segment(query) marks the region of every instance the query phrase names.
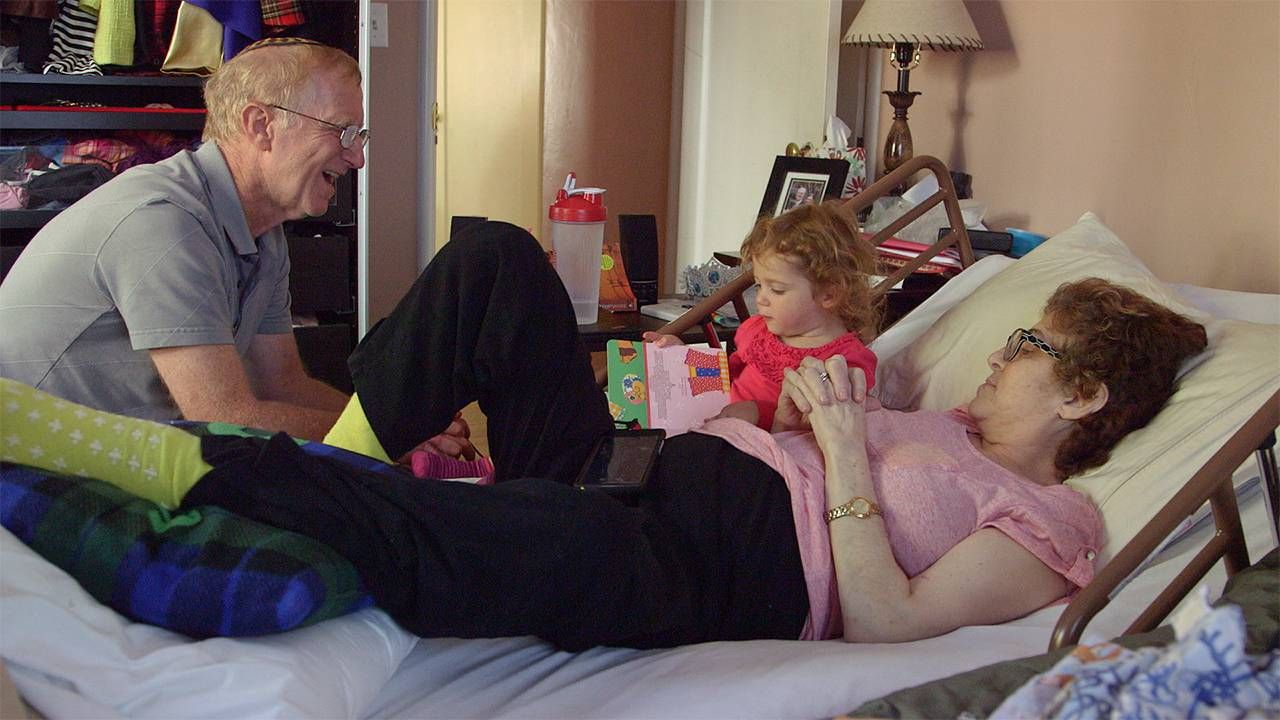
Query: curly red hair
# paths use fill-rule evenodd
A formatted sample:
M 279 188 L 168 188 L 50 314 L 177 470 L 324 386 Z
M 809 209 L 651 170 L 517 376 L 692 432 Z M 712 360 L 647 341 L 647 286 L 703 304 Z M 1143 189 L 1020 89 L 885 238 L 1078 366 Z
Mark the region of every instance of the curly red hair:
M 1146 425 L 1162 408 L 1176 388 L 1177 373 L 1185 361 L 1207 348 L 1207 338 L 1204 327 L 1132 290 L 1096 277 L 1061 285 L 1048 300 L 1043 314 L 1050 328 L 1064 336 L 1061 360 L 1055 364 L 1055 373 L 1061 384 L 1087 398 L 1095 395 L 1104 384 L 1109 396 L 1103 408 L 1078 421 L 1055 454 L 1055 468 L 1062 479 L 1105 463 L 1115 445 L 1130 432 Z
M 797 262 L 807 279 L 817 288 L 831 289 L 839 299 L 834 311 L 847 328 L 865 342 L 875 336 L 880 318 L 880 305 L 871 301 L 869 277 L 876 269 L 876 255 L 873 247 L 862 237 L 856 220 L 843 210 L 840 201 L 806 204 L 775 217 L 761 217 L 743 242 L 740 251 L 745 262 L 770 253 L 786 256 Z

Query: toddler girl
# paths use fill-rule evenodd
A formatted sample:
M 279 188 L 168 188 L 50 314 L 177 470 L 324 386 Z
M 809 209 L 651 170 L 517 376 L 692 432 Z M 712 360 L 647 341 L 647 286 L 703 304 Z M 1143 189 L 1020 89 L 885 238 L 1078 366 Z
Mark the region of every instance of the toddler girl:
M 796 368 L 806 355 L 826 359 L 837 354 L 844 355 L 850 367 L 862 368 L 868 380 L 868 389 L 873 385 L 876 357 L 860 339 L 873 337 L 879 318 L 879 308 L 871 302 L 868 275 L 875 270 L 875 251 L 861 236 L 855 220 L 842 211 L 839 202 L 803 205 L 776 217 L 760 219 L 741 245 L 742 261 L 752 263 L 756 286 L 757 313 L 744 321 L 735 334 L 736 351 L 730 356 L 731 402 L 719 416 L 741 418 L 771 430 L 785 368 Z M 665 346 L 680 343 L 675 336 L 646 333 L 644 339 Z

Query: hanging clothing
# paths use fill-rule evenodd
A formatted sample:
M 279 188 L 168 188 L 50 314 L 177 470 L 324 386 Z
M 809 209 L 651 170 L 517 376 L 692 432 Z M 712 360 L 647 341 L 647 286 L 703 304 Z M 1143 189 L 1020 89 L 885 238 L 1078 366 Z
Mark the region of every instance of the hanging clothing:
M 182 3 L 178 0 L 137 0 L 135 10 L 136 25 L 135 44 L 135 65 L 150 68 L 160 68 L 163 63 L 173 37 L 179 9 Z
M 173 35 L 161 69 L 166 72 L 189 73 L 200 75 L 210 75 L 222 65 L 223 27 L 207 10 L 184 1 L 178 9 Z
M 300 3 L 295 0 L 262 0 L 261 4 L 262 20 L 263 25 L 274 27 L 290 27 L 300 25 L 306 22 L 306 17 Z
M 94 41 L 97 25 L 97 16 L 81 8 L 79 0 L 58 0 L 58 13 L 51 25 L 53 48 L 43 68 L 43 73 L 102 75 L 101 71 L 94 59 Z
M 223 25 L 222 58 L 224 62 L 232 58 L 251 43 L 262 38 L 262 8 L 258 2 L 245 2 L 241 0 L 186 0 L 191 4 L 203 8 Z
M 82 9 L 97 14 L 97 26 L 95 31 L 93 59 L 100 65 L 115 65 L 132 66 L 134 61 L 133 55 L 135 34 L 134 5 L 133 0 L 80 0 Z

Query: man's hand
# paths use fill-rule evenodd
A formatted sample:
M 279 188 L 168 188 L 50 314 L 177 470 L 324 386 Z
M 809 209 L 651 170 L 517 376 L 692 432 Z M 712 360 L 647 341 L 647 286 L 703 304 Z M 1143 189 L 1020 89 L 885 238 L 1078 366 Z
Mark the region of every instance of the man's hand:
M 683 341 L 677 335 L 664 334 L 653 331 L 648 331 L 642 334 L 642 341 L 654 344 L 658 347 L 662 348 L 683 345 Z

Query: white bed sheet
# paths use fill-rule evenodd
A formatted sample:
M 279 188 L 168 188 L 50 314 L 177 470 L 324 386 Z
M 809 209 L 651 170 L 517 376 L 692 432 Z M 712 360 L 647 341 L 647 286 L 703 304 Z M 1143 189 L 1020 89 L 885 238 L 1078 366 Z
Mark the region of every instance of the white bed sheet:
M 93 599 L 73 578 L 35 553 L 7 530 L 0 527 L 0 656 L 21 695 L 35 708 L 50 718 L 142 718 L 355 717 L 369 704 L 417 641 L 379 609 L 371 608 L 286 633 L 254 638 L 214 638 L 198 641 L 160 628 L 130 621 Z

